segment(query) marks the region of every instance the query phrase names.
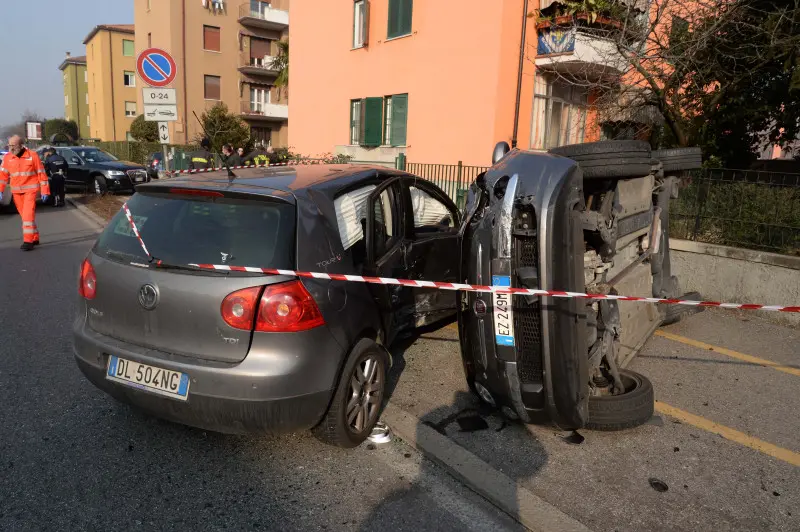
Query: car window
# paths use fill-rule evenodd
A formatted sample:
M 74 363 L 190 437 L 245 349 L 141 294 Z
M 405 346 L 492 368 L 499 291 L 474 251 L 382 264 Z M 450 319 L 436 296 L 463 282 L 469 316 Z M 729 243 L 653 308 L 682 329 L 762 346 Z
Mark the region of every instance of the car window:
M 411 198 L 415 232 L 439 232 L 452 230 L 455 226 L 454 214 L 452 214 L 446 205 L 426 192 L 414 186 L 409 186 L 409 191 Z
M 374 241 L 374 256 L 378 258 L 385 254 L 389 249 L 396 233 L 394 226 L 396 218 L 395 213 L 395 198 L 394 187 L 390 187 L 381 193 L 378 199 L 374 204 L 372 213 L 373 219 Z
M 285 202 L 213 198 L 145 193 L 136 193 L 127 203 L 142 238 L 150 253 L 166 263 L 182 265 L 191 264 L 215 264 L 287 269 L 294 268 L 295 207 Z M 146 263 L 148 259 L 134 234 L 126 217 L 122 212 L 118 212 L 97 241 L 95 251 L 102 256 L 121 262 L 139 261 Z
M 77 157 L 77 154 L 71 150 L 69 149 L 63 148 L 61 149 L 57 149 L 57 153 L 66 159 L 67 159 L 67 161 L 71 163 L 73 157 Z
M 75 150 L 81 158 L 90 163 L 118 161 L 118 159 L 111 154 L 95 148 L 89 149 L 83 149 L 79 148 Z
M 367 203 L 369 196 L 376 188 L 373 184 L 340 195 L 334 201 L 338 229 L 343 248 L 347 250 L 354 246 L 358 242 L 364 239 L 364 233 L 366 225 L 366 215 Z

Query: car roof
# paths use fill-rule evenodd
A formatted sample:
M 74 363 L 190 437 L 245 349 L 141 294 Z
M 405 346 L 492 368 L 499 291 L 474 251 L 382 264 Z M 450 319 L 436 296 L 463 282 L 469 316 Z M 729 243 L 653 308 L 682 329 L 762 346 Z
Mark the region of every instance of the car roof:
M 309 190 L 314 189 L 332 198 L 343 190 L 355 187 L 363 181 L 374 180 L 380 176 L 409 175 L 403 172 L 381 166 L 349 164 L 314 164 L 292 166 L 238 169 L 234 171 L 236 177 L 230 180 L 225 170 L 194 174 L 186 174 L 180 177 L 162 180 L 137 187 L 137 189 L 156 191 L 160 188 L 183 186 L 202 188 L 222 188 L 260 193 L 271 194 L 276 191 L 297 196 L 305 196 Z

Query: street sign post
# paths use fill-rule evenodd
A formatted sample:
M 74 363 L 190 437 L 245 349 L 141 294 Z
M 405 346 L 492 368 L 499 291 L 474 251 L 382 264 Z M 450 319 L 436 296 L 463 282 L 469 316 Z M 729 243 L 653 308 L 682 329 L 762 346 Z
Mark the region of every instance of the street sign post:
M 144 104 L 144 106 L 144 111 L 145 121 L 163 122 L 178 121 L 178 114 L 177 105 Z
M 159 140 L 161 144 L 167 144 L 165 145 L 171 144 L 170 134 L 168 124 L 167 122 L 159 122 L 158 125 L 159 136 Z
M 171 55 L 162 49 L 154 48 L 148 48 L 139 54 L 137 61 L 137 72 L 139 77 L 149 86 L 159 88 L 166 87 L 174 81 L 177 73 L 177 67 L 175 62 Z

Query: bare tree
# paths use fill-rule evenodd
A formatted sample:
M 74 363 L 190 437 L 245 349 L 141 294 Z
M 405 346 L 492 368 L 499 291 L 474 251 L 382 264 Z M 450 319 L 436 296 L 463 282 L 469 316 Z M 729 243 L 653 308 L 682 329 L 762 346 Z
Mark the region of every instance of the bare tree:
M 692 128 L 705 112 L 715 108 L 735 91 L 762 81 L 764 65 L 797 56 L 800 22 L 800 0 L 542 0 L 540 10 L 535 13 L 540 34 L 538 55 L 535 60 L 539 71 L 588 91 L 597 122 L 625 122 L 646 130 L 663 121 L 680 147 L 692 142 Z M 565 48 L 572 53 L 559 54 Z

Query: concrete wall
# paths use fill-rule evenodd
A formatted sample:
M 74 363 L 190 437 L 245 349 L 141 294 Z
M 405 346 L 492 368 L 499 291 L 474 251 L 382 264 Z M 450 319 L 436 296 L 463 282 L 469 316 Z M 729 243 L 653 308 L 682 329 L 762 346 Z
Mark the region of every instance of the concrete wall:
M 705 299 L 725 302 L 793 306 L 800 306 L 800 257 L 795 257 L 681 240 L 671 240 L 671 259 L 673 274 L 678 276 L 684 291 L 698 291 Z M 760 316 L 778 323 L 796 326 L 800 326 L 800 315 L 787 313 L 754 311 Z

